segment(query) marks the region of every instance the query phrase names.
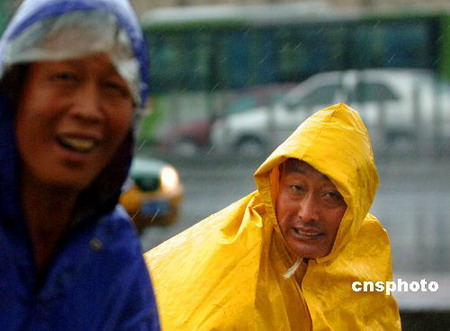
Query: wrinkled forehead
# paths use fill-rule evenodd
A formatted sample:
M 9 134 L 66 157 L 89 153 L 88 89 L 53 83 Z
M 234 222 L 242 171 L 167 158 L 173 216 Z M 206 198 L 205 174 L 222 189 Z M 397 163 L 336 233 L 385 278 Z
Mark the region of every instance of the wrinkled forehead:
M 296 173 L 308 176 L 309 174 L 313 174 L 320 177 L 321 180 L 326 181 L 331 181 L 327 176 L 306 162 L 305 161 L 293 158 L 289 158 L 284 162 L 280 166 L 280 172 L 281 176 L 292 173 Z
M 48 18 L 37 22 L 25 29 L 19 34 L 10 40 L 4 50 L 3 58 L 4 70 L 14 65 L 42 61 L 55 61 L 75 59 L 98 53 L 107 54 L 117 71 L 126 81 L 135 100 L 136 104 L 140 104 L 140 77 L 138 60 L 134 55 L 132 44 L 126 32 L 120 27 L 115 16 L 106 12 L 96 11 L 76 11 L 62 15 Z

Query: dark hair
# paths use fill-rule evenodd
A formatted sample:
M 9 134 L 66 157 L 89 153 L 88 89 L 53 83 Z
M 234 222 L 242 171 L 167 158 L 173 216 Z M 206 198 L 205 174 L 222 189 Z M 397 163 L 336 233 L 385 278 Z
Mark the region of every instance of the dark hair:
M 13 66 L 4 73 L 3 77 L 0 81 L 0 93 L 4 96 L 11 102 L 13 106 L 16 106 L 19 100 L 22 93 L 29 64 L 19 64 Z
M 289 158 L 283 162 L 280 166 L 280 174 L 284 171 L 291 172 L 295 172 L 295 171 L 299 166 L 300 164 L 305 163 L 307 163 L 299 159 L 293 158 Z

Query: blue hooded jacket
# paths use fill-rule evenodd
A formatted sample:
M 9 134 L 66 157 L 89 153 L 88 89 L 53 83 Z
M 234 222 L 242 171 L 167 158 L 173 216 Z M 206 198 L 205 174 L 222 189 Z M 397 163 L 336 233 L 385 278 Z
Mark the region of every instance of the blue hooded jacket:
M 8 96 L 0 94 L 0 298 L 0 330 L 160 330 L 154 295 L 148 272 L 143 260 L 139 240 L 128 216 L 121 206 L 117 205 L 121 187 L 128 172 L 132 154 L 133 142 L 132 128 L 122 148 L 121 152 L 96 179 L 92 185 L 81 194 L 76 212 L 76 221 L 72 225 L 44 279 L 37 280 L 32 244 L 20 204 L 17 168 L 18 153 L 16 147 L 14 128 L 14 110 Z M 75 11 L 99 10 L 112 14 L 131 40 L 134 54 L 139 63 L 140 81 L 140 100 L 145 101 L 148 92 L 147 77 L 148 56 L 146 44 L 136 16 L 126 0 L 27 0 L 21 6 L 0 41 L 0 72 L 5 68 L 3 58 L 5 46 L 24 29 L 45 18 L 58 16 Z

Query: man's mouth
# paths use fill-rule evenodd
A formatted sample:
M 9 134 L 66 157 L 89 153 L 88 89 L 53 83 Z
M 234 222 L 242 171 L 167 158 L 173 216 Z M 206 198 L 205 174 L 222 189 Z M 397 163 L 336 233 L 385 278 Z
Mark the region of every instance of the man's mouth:
M 61 135 L 58 138 L 59 143 L 64 147 L 71 150 L 72 151 L 80 153 L 87 153 L 91 151 L 97 144 L 96 140 L 92 138 L 85 138 Z
M 316 230 L 302 230 L 298 228 L 294 227 L 293 230 L 297 235 L 312 238 L 316 238 L 320 237 L 324 235 L 324 233 Z

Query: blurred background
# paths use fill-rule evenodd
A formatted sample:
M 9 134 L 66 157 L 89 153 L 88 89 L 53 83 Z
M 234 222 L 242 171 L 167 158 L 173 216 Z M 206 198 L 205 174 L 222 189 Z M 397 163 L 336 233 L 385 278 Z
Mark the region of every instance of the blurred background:
M 288 136 L 304 119 L 317 110 L 338 102 L 348 103 L 360 112 L 370 132 L 380 177 L 380 186 L 371 212 L 379 218 L 390 234 L 394 264 L 394 279 L 438 281 L 438 292 L 397 293 L 405 330 L 450 330 L 450 147 L 450 0 L 353 0 L 304 1 L 256 0 L 225 1 L 213 0 L 131 0 L 139 14 L 151 49 L 151 97 L 140 130 L 137 155 L 122 200 L 138 226 L 145 251 L 155 246 L 255 189 L 252 174 L 276 146 Z M 19 1 L 1 0 L 0 5 L 0 28 L 2 28 Z

